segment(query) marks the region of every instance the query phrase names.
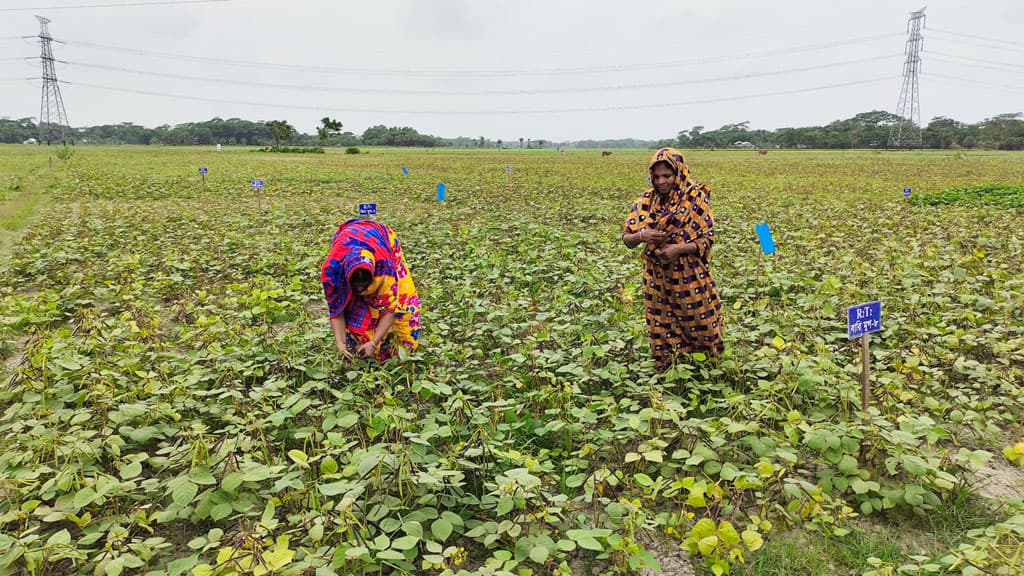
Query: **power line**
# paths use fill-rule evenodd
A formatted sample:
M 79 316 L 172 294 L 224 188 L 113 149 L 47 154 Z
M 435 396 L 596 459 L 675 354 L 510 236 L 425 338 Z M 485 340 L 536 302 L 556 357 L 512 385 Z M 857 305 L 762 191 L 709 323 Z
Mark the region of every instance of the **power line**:
M 971 48 L 983 48 L 1015 53 L 1024 53 L 1024 47 L 1017 47 L 979 40 L 955 38 L 939 36 L 932 36 L 930 40 L 936 40 L 940 42 L 948 42 L 960 46 Z
M 0 12 L 39 11 L 99 8 L 128 7 L 137 7 L 171 5 L 215 3 L 231 2 L 234 0 L 161 0 L 150 2 L 132 2 L 110 3 L 101 4 L 44 6 L 11 8 L 0 8 Z
M 496 90 L 445 90 L 382 88 L 303 86 L 299 85 L 227 79 L 218 77 L 183 75 L 72 61 L 67 61 L 63 63 L 73 66 L 184 80 L 279 89 L 337 93 L 368 94 L 465 96 L 536 95 L 638 90 L 671 88 L 685 86 L 760 78 L 832 68 L 898 57 L 898 54 L 878 56 L 838 62 L 772 71 L 689 80 L 656 83 L 626 84 L 583 87 Z
M 230 59 L 160 52 L 136 48 L 120 47 L 73 40 L 66 40 L 67 45 L 181 61 L 202 62 L 230 66 L 324 73 L 412 77 L 496 77 L 586 74 L 640 71 L 703 64 L 710 64 L 824 50 L 831 48 L 858 44 L 902 35 L 889 33 L 867 36 L 831 42 L 807 45 L 729 56 L 605 66 L 569 67 L 518 69 L 437 69 L 433 70 L 412 68 L 399 69 L 347 67 L 299 64 L 290 64 Z
M 388 114 L 428 115 L 519 115 L 614 111 L 669 108 L 691 105 L 708 104 L 796 94 L 869 84 L 892 80 L 899 77 L 897 75 L 788 90 L 714 98 L 661 103 L 573 108 L 520 110 L 411 110 L 343 108 L 344 110 L 334 109 L 324 106 L 314 106 L 278 103 L 255 102 L 163 93 L 77 82 L 64 82 L 65 84 L 103 90 L 176 99 L 238 105 L 243 105 L 282 109 L 311 110 L 334 113 L 365 113 Z
M 950 58 L 960 59 L 978 63 L 989 64 L 1012 68 L 1024 69 L 1024 64 L 1016 64 L 1008 62 L 996 61 L 954 54 L 950 54 L 942 52 L 929 50 L 923 50 L 924 52 L 935 55 Z
M 1024 86 L 1020 86 L 992 83 L 967 79 L 960 77 L 946 75 L 934 73 L 922 73 L 924 77 L 932 78 L 974 87 L 983 86 L 994 88 L 998 88 L 1011 91 L 1024 93 Z
M 1018 41 L 1005 40 L 986 36 L 975 35 L 958 32 L 949 31 L 941 29 L 929 28 L 929 32 L 935 32 L 952 36 L 956 36 L 973 39 L 982 40 L 990 42 L 1000 43 L 1014 45 L 1024 47 L 1024 42 Z
M 968 66 L 975 68 L 984 68 L 1013 73 L 1019 73 L 1024 74 L 1024 65 L 1017 65 L 1008 63 L 1004 63 L 948 54 L 927 50 L 925 52 L 938 61 L 957 65 Z

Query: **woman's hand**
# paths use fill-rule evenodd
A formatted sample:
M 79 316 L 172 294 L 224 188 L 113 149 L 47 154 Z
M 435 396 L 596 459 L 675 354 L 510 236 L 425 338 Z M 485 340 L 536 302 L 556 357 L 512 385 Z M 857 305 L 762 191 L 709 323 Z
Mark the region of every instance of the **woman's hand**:
M 669 244 L 669 245 L 657 248 L 654 251 L 654 255 L 661 261 L 666 264 L 676 261 L 683 253 L 683 244 Z
M 642 241 L 648 244 L 659 246 L 665 243 L 668 239 L 668 234 L 662 231 L 655 229 L 645 228 L 640 231 Z
M 678 261 L 681 256 L 696 254 L 698 250 L 697 244 L 691 242 L 682 242 L 674 244 L 669 244 L 665 246 L 656 248 L 653 252 L 655 256 L 664 263 L 667 264 Z
M 372 340 L 363 344 L 357 349 L 356 354 L 358 356 L 361 358 L 371 358 L 375 356 L 376 350 L 376 345 Z

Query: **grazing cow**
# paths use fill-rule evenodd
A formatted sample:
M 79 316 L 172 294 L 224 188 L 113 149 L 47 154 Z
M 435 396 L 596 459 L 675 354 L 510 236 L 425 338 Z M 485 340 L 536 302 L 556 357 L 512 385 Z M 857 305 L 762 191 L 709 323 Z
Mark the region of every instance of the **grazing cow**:
M 602 151 L 602 157 L 606 157 L 612 155 L 612 152 L 607 150 L 603 150 L 605 151 Z

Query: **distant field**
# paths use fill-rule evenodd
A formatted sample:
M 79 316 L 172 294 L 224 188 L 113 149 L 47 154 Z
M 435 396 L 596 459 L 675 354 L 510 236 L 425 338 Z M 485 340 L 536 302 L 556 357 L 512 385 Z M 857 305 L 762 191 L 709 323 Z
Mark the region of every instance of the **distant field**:
M 0 348 L 6 365 L 0 389 L 0 574 L 50 574 L 525 574 L 673 573 L 818 574 L 935 574 L 1024 573 L 1024 534 L 1024 210 L 991 206 L 928 205 L 903 198 L 984 184 L 1024 184 L 1024 153 L 948 152 L 694 151 L 687 156 L 694 177 L 711 185 L 717 232 L 713 270 L 724 300 L 726 353 L 718 364 L 696 360 L 661 377 L 652 372 L 643 320 L 639 257 L 619 241 L 621 223 L 646 181 L 648 151 L 460 150 L 364 149 L 365 154 L 274 155 L 239 149 L 80 146 L 50 173 L 45 147 L 0 145 L 0 219 L 18 219 L 0 266 Z M 424 306 L 422 349 L 405 365 L 340 362 L 329 332 L 318 272 L 336 227 L 369 201 L 401 240 Z M 860 414 L 859 343 L 846 340 L 846 307 L 881 299 L 885 330 L 872 338 L 873 402 L 870 416 Z M 769 222 L 779 253 L 761 256 L 753 225 Z M 447 185 L 447 202 L 434 199 L 439 181 Z M 259 196 L 248 184 L 255 178 L 267 184 Z M 196 169 L 209 168 L 205 189 Z

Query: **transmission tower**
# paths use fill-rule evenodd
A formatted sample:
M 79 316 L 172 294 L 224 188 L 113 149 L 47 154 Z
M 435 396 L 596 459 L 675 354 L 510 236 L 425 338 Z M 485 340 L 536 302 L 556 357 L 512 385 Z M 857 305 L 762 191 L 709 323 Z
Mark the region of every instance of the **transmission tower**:
M 42 77 L 43 81 L 41 99 L 41 107 L 39 121 L 39 144 L 44 142 L 48 145 L 52 142 L 58 141 L 65 145 L 69 143 L 68 129 L 69 125 L 55 69 L 51 44 L 53 40 L 48 31 L 49 19 L 37 15 L 36 17 L 40 24 L 39 40 L 41 49 Z
M 922 135 L 920 113 L 919 75 L 921 64 L 920 54 L 923 44 L 923 38 L 921 31 L 925 24 L 924 7 L 923 9 L 911 13 L 907 26 L 908 36 L 905 49 L 906 58 L 903 70 L 903 80 L 896 113 L 901 118 L 891 126 L 888 148 L 922 148 Z

